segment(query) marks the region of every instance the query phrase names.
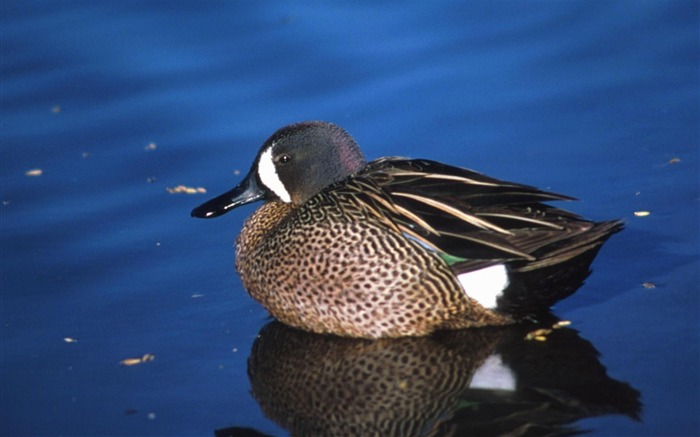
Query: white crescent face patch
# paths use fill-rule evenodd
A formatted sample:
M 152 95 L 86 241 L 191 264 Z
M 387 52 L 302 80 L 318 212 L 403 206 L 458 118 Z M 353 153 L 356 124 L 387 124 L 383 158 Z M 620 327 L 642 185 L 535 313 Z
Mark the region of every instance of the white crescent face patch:
M 275 164 L 272 158 L 272 151 L 273 145 L 267 148 L 260 156 L 258 164 L 258 174 L 262 183 L 284 202 L 289 204 L 291 201 L 291 197 L 278 175 L 276 169 Z

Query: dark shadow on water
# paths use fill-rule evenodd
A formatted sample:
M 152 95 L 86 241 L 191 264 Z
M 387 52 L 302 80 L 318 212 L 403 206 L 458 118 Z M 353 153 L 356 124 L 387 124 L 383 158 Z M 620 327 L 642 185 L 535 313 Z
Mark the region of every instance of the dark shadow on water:
M 556 436 L 584 433 L 573 424 L 583 418 L 612 414 L 625 415 L 638 421 L 641 408 L 640 393 L 628 384 L 609 378 L 593 345 L 569 328 L 552 329 L 538 340 L 525 338 L 537 328 L 550 328 L 555 320 L 546 323 L 442 332 L 426 337 L 368 341 L 307 333 L 273 322 L 264 327 L 253 346 L 248 362 L 248 372 L 253 395 L 266 416 L 294 435 L 419 435 L 423 436 L 478 435 Z M 252 429 L 226 428 L 215 431 L 216 436 L 263 435 Z

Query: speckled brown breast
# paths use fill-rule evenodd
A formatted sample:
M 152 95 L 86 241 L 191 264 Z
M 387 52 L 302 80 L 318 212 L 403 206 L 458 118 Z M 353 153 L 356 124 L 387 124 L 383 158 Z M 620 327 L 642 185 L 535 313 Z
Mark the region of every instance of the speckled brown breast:
M 440 328 L 454 329 L 466 327 L 510 323 L 512 319 L 487 310 L 466 296 L 449 267 L 436 255 L 392 230 L 349 195 L 334 191 L 319 194 L 303 205 L 296 207 L 279 202 L 268 202 L 258 209 L 245 223 L 237 242 L 236 265 L 246 290 L 275 317 L 284 323 L 314 332 L 369 338 L 423 335 Z

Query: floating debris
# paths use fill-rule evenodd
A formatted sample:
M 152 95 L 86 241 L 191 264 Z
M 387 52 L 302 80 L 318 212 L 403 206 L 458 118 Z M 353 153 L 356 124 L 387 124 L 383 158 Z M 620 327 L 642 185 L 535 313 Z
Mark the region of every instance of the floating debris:
M 144 149 L 148 151 L 155 150 L 157 149 L 157 145 L 153 142 L 150 142 Z
M 572 324 L 572 322 L 567 320 L 561 320 L 552 325 L 552 329 L 559 329 L 565 327 L 566 327 Z
M 675 164 L 681 162 L 681 159 L 680 159 L 676 157 L 672 157 L 668 162 L 668 164 Z
M 78 342 L 78 340 L 70 337 L 66 337 L 62 340 L 67 343 L 74 343 Z
M 550 329 L 541 328 L 528 333 L 525 337 L 525 340 L 533 341 L 531 340 L 540 341 L 546 341 L 546 336 L 550 334 L 553 331 Z
M 33 177 L 40 176 L 43 174 L 43 170 L 41 169 L 32 169 L 27 171 L 26 170 L 25 175 L 28 176 Z
M 149 177 L 145 180 L 149 183 L 155 183 L 156 181 L 156 177 L 150 176 L 152 177 Z
M 656 284 L 652 282 L 645 282 L 641 285 L 646 289 L 652 289 L 656 288 Z
M 233 173 L 235 176 L 239 176 L 241 174 L 241 170 L 237 169 L 235 169 L 234 168 Z
M 195 293 L 191 295 L 191 298 L 200 298 L 206 296 L 203 294 L 199 293 Z
M 572 322 L 567 320 L 560 320 L 552 325 L 551 329 L 543 328 L 537 329 L 526 334 L 524 340 L 533 341 L 531 340 L 543 342 L 547 340 L 547 336 L 555 330 L 563 328 L 568 326 L 572 324 Z
M 141 357 L 137 358 L 128 358 L 120 361 L 120 364 L 126 366 L 131 366 L 136 365 L 150 361 L 152 361 L 156 358 L 153 354 L 146 354 Z
M 51 112 L 55 114 L 57 114 L 61 112 L 61 108 L 60 105 L 55 105 L 51 108 Z
M 84 151 L 81 156 L 82 156 L 83 159 L 88 158 L 91 154 L 90 152 Z
M 635 216 L 640 217 L 645 217 L 650 215 L 651 213 L 648 211 L 635 211 L 634 214 Z
M 169 193 L 173 194 L 182 193 L 189 194 L 193 194 L 206 193 L 206 189 L 202 187 L 190 187 L 181 185 L 174 187 L 167 187 L 166 189 Z

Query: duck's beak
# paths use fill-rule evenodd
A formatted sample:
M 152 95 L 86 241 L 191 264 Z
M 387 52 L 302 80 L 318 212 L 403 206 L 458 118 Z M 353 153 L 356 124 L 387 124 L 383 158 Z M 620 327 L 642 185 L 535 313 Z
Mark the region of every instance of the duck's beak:
M 251 171 L 236 187 L 231 190 L 208 201 L 192 210 L 191 216 L 199 218 L 213 218 L 222 215 L 239 206 L 259 200 L 265 197 L 266 193 L 258 184 L 254 172 Z

